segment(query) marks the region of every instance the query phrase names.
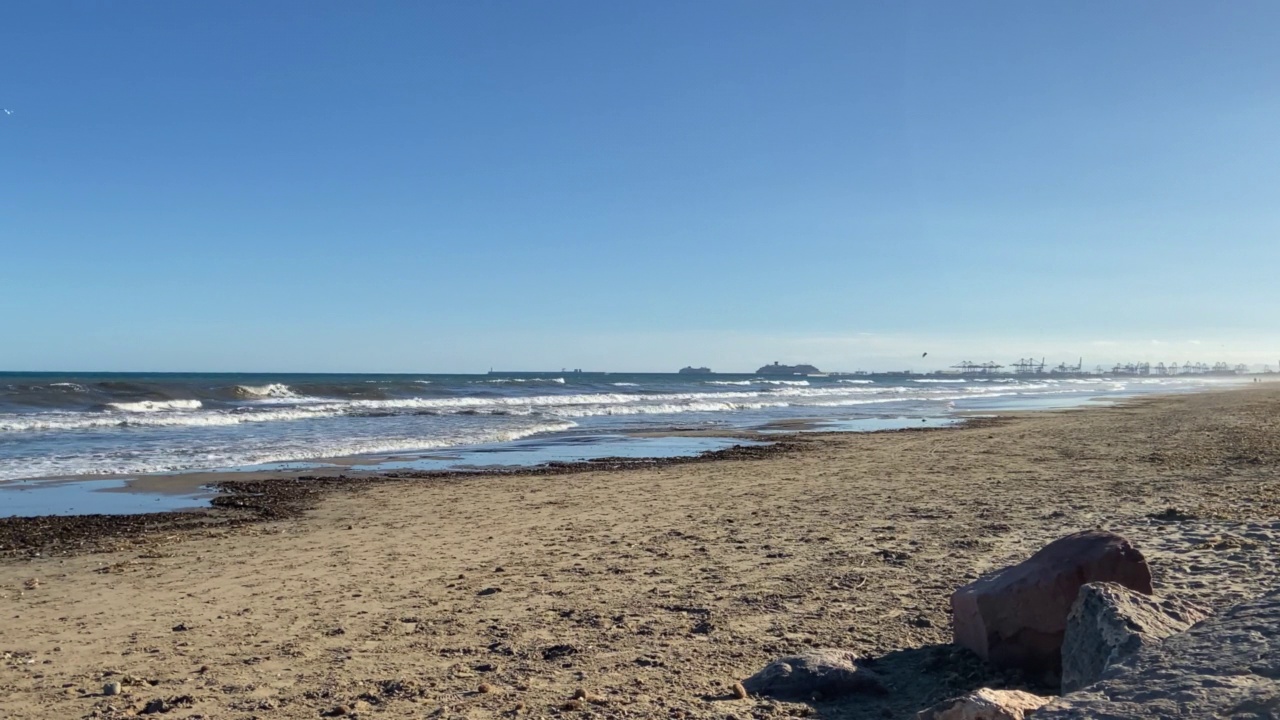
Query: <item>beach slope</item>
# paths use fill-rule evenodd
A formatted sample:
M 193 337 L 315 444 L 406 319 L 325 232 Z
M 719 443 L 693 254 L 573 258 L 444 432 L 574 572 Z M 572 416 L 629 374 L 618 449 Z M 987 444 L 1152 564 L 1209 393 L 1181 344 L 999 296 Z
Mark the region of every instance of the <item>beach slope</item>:
M 1280 386 L 1140 399 L 1116 406 L 978 420 L 962 428 L 863 434 L 802 434 L 785 453 L 620 471 L 375 483 L 325 494 L 301 517 L 234 527 L 200 526 L 145 536 L 113 552 L 9 559 L 0 564 L 0 718 L 125 717 L 148 711 L 178 718 L 454 717 L 547 716 L 742 718 L 813 714 L 826 718 L 899 718 L 971 687 L 1022 680 L 993 675 L 971 656 L 950 646 L 949 594 L 955 587 L 1072 531 L 1100 526 L 1127 535 L 1152 561 L 1158 591 L 1220 607 L 1260 594 L 1276 582 L 1280 500 Z M 776 657 L 809 647 L 845 647 L 871 659 L 891 690 L 882 697 L 792 703 L 732 698 L 731 685 Z M 111 682 L 121 682 L 121 695 L 101 695 Z

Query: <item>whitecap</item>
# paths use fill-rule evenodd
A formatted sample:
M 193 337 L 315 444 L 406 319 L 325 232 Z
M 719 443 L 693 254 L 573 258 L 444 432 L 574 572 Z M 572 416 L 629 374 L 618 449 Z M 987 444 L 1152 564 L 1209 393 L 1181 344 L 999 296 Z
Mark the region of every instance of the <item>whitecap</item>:
M 338 439 L 325 443 L 292 446 L 285 448 L 251 448 L 234 451 L 225 450 L 203 453 L 196 457 L 164 451 L 143 460 L 131 452 L 118 456 L 47 457 L 35 462 L 27 461 L 14 464 L 0 463 L 0 481 L 39 477 L 59 477 L 92 474 L 115 475 L 173 472 L 249 466 L 269 463 L 311 461 L 332 458 L 367 455 L 381 455 L 492 443 L 510 442 L 538 434 L 568 430 L 577 426 L 573 421 L 560 419 L 517 428 L 472 430 L 445 435 L 435 438 L 404 437 L 380 440 L 360 439 Z
M 263 398 L 292 399 L 301 397 L 287 385 L 280 383 L 273 383 L 260 386 L 237 385 L 235 391 L 237 396 L 245 398 Z
M 176 399 L 174 400 L 149 400 L 130 402 L 122 402 L 108 403 L 108 407 L 122 412 L 158 412 L 176 410 L 194 410 L 202 407 L 202 401 L 191 399 Z

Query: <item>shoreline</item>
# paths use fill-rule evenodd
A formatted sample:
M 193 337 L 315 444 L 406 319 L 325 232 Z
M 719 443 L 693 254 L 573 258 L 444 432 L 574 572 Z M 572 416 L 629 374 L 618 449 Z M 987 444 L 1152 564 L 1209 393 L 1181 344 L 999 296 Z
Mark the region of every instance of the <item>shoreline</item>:
M 192 502 L 154 512 L 192 512 L 213 507 L 207 502 L 240 483 L 304 477 L 370 479 L 413 473 L 507 474 L 513 471 L 546 467 L 579 466 L 583 469 L 599 469 L 599 461 L 622 460 L 646 467 L 657 461 L 695 458 L 721 450 L 751 444 L 773 444 L 799 434 L 850 432 L 884 432 L 952 427 L 989 414 L 976 412 L 949 418 L 888 417 L 847 420 L 801 419 L 773 421 L 754 428 L 704 428 L 677 426 L 655 429 L 637 429 L 605 433 L 565 431 L 496 445 L 464 446 L 404 453 L 338 457 L 270 463 L 268 467 L 229 468 L 137 474 L 90 474 L 71 476 L 38 477 L 0 482 L 0 499 L 12 492 L 44 493 L 58 488 L 81 489 L 81 495 L 111 494 L 132 495 L 159 500 L 185 498 Z M 0 516 L 0 520 L 23 517 L 156 514 L 152 512 L 107 511 L 102 513 L 66 512 L 41 512 L 12 516 Z M 119 487 L 84 488 L 88 486 L 118 483 Z M 558 454 L 556 448 L 585 448 Z M 511 455 L 523 455 L 524 459 L 511 462 Z M 578 444 L 584 438 L 594 442 Z
M 637 382 L 556 386 L 551 390 L 520 386 L 499 388 L 444 381 L 438 386 L 420 380 L 368 386 L 369 379 L 352 376 L 345 384 L 323 385 L 283 376 L 264 386 L 235 385 L 232 394 L 224 384 L 194 377 L 186 385 L 145 376 L 119 388 L 105 383 L 54 383 L 29 389 L 36 406 L 67 409 L 51 415 L 21 410 L 0 413 L 0 431 L 17 433 L 0 461 L 0 490 L 31 492 L 20 499 L 22 513 L 67 512 L 92 507 L 91 496 L 75 497 L 71 489 L 61 491 L 60 507 L 42 507 L 36 490 L 51 483 L 115 481 L 174 484 L 154 478 L 188 474 L 248 472 L 333 474 L 342 465 L 373 473 L 410 464 L 422 468 L 509 463 L 498 454 L 519 448 L 520 464 L 589 457 L 562 457 L 590 442 L 619 446 L 642 439 L 681 438 L 693 446 L 696 439 L 769 433 L 771 424 L 851 425 L 845 429 L 878 429 L 925 416 L 939 422 L 967 412 L 1004 412 L 1088 404 L 1095 399 L 1208 389 L 1225 381 L 1164 379 L 1102 383 L 1000 378 L 964 386 L 895 384 L 852 387 L 820 379 L 803 388 L 765 386 L 717 387 L 634 377 Z M 644 456 L 693 453 L 709 447 L 643 450 L 620 448 L 599 453 Z M 144 391 L 150 395 L 193 400 L 134 401 Z M 129 502 L 117 498 L 108 512 L 130 512 Z M 509 408 L 528 404 L 530 421 Z M 98 406 L 81 407 L 87 398 L 105 395 Z
M 767 445 L 733 447 L 685 456 L 642 458 L 606 457 L 571 463 L 552 463 L 536 466 L 515 466 L 505 469 L 371 472 L 350 474 L 337 467 L 330 473 L 305 472 L 297 474 L 264 471 L 228 478 L 226 473 L 189 473 L 175 479 L 185 488 L 195 483 L 213 492 L 209 506 L 149 513 L 54 515 L 0 517 L 0 559 L 100 552 L 115 542 L 145 542 L 149 536 L 192 529 L 235 528 L 250 524 L 295 518 L 316 506 L 327 494 L 358 491 L 381 485 L 458 481 L 483 481 L 487 479 L 552 476 L 581 473 L 614 473 L 704 462 L 759 459 L 797 451 L 799 445 L 782 436 Z M 90 532 L 102 534 L 96 539 L 82 536 Z M 153 493 L 160 485 L 146 486 Z
M 0 498 L 19 502 L 20 512 L 0 518 L 91 515 L 148 515 L 161 512 L 192 512 L 213 507 L 210 501 L 224 491 L 223 483 L 243 481 L 254 482 L 283 477 L 378 477 L 405 470 L 458 471 L 473 473 L 504 473 L 513 469 L 584 462 L 617 456 L 639 461 L 673 457 L 691 457 L 736 445 L 735 441 L 770 443 L 788 435 L 833 432 L 877 432 L 924 428 L 948 428 L 978 418 L 1101 406 L 1152 394 L 1132 393 L 1115 398 L 1104 395 L 1062 398 L 1047 396 L 1013 401 L 1009 407 L 955 410 L 943 415 L 900 414 L 841 419 L 817 416 L 777 419 L 756 425 L 703 427 L 675 424 L 665 427 L 598 430 L 579 428 L 545 433 L 513 441 L 410 451 L 288 460 L 245 466 L 144 473 L 96 473 L 34 477 L 0 481 Z
M 7 484 L 31 482 L 43 486 L 112 481 L 123 486 L 98 492 L 208 498 L 208 504 L 138 513 L 74 513 L 0 517 L 0 558 L 106 552 L 124 542 L 144 542 L 151 536 L 198 529 L 231 528 L 299 517 L 329 493 L 357 491 L 381 483 L 470 480 L 480 481 L 490 477 L 523 477 L 593 472 L 622 472 L 655 467 L 732 459 L 759 458 L 801 450 L 830 436 L 947 431 L 998 424 L 1038 415 L 1087 411 L 1097 408 L 1122 407 L 1180 397 L 1183 393 L 1088 399 L 1063 407 L 1032 408 L 1000 413 L 973 410 L 960 413 L 944 422 L 866 430 L 820 430 L 823 421 L 815 419 L 778 420 L 757 428 L 732 431 L 672 427 L 664 431 L 638 430 L 625 434 L 637 438 L 670 437 L 712 437 L 729 440 L 762 441 L 758 446 L 735 445 L 691 454 L 653 457 L 603 457 L 567 462 L 551 461 L 534 465 L 514 465 L 435 470 L 352 470 L 356 458 L 338 458 L 314 461 L 352 460 L 297 470 L 201 470 L 141 475 L 102 475 L 31 479 Z M 1258 389 L 1247 386 L 1203 391 L 1213 393 Z
M 1019 414 L 953 428 L 876 433 L 812 433 L 787 437 L 795 446 L 716 456 L 442 477 L 246 484 L 224 515 L 239 524 L 203 525 L 199 514 L 165 514 L 186 526 L 152 527 L 158 516 L 138 516 L 135 535 L 99 547 L 69 546 L 57 554 L 0 558 L 0 595 L 11 616 L 0 629 L 6 672 L 0 676 L 0 716 L 17 717 L 127 717 L 158 697 L 208 717 L 313 718 L 341 707 L 381 717 L 556 717 L 578 687 L 601 699 L 598 713 L 617 717 L 772 718 L 807 714 L 853 720 L 899 717 L 981 685 L 1038 689 L 1032 679 L 992 671 L 950 643 L 949 593 L 964 582 L 1030 554 L 1050 540 L 1076 530 L 1102 526 L 1128 536 L 1151 562 L 1158 591 L 1219 609 L 1280 583 L 1280 388 L 1272 386 L 1139 398 L 1111 406 Z M 885 696 L 794 703 L 730 698 L 729 687 L 777 656 L 812 647 L 845 647 L 868 659 L 891 689 Z M 123 677 L 126 694 L 103 698 L 102 683 Z

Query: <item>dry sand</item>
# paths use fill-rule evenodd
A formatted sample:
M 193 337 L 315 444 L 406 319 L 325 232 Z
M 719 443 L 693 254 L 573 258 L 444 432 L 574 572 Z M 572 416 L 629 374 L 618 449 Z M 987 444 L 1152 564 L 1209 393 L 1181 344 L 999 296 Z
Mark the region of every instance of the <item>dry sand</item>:
M 1026 415 L 957 429 L 799 436 L 793 450 L 771 456 L 610 472 L 375 483 L 328 493 L 299 518 L 229 528 L 200 526 L 143 536 L 113 552 L 5 560 L 0 565 L 0 718 L 128 717 L 150 709 L 163 718 L 317 718 L 335 712 L 386 718 L 529 716 L 707 718 L 753 717 L 896 718 L 979 684 L 1019 685 L 1018 677 L 992 675 L 970 655 L 949 646 L 948 593 L 976 575 L 1024 557 L 1052 538 L 1098 526 L 1125 533 L 1146 553 L 1156 571 L 1158 591 L 1220 607 L 1272 587 L 1277 575 L 1276 534 L 1280 532 L 1280 387 L 1264 385 L 1238 390 L 1141 400 L 1120 406 Z M 886 696 L 799 704 L 732 698 L 731 685 L 776 656 L 809 647 L 843 647 L 873 659 L 893 690 Z M 103 683 L 121 681 L 123 695 L 103 697 Z M 1182 520 L 1148 517 L 1173 506 Z M 581 687 L 589 700 L 565 706 Z

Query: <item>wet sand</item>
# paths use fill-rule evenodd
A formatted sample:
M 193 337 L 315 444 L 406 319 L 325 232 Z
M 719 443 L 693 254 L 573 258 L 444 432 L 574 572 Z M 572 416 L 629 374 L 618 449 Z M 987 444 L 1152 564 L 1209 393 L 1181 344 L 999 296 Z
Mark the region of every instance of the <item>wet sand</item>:
M 965 427 L 864 434 L 789 435 L 778 449 L 723 453 L 697 462 L 609 463 L 481 476 L 402 473 L 402 477 L 247 483 L 214 511 L 93 521 L 81 543 L 59 541 L 63 519 L 0 526 L 0 604 L 0 718 L 129 717 L 151 706 L 177 718 L 314 718 L 341 710 L 362 717 L 755 717 L 894 718 L 978 685 L 1020 686 L 1024 678 L 992 674 L 967 653 L 951 648 L 947 594 L 984 571 L 1023 558 L 1051 539 L 1082 528 L 1103 527 L 1126 534 L 1149 556 L 1160 591 L 1220 608 L 1274 586 L 1280 570 L 1280 386 L 1263 384 L 1238 390 L 1137 400 L 1119 405 L 973 421 Z M 812 647 L 846 647 L 872 659 L 892 689 L 886 696 L 797 704 L 731 697 L 728 686 L 776 656 Z M 108 681 L 122 681 L 124 695 L 104 698 L 100 689 Z M 597 701 L 564 710 L 579 687 Z
M 622 433 L 558 434 L 506 444 L 472 446 L 440 451 L 338 457 L 215 470 L 194 470 L 135 475 L 84 475 L 41 478 L 0 482 L 0 522 L 12 515 L 68 515 L 86 511 L 120 514 L 176 509 L 191 510 L 207 507 L 212 487 L 233 488 L 244 483 L 281 478 L 376 478 L 408 472 L 445 473 L 461 472 L 507 472 L 546 465 L 588 463 L 585 467 L 599 467 L 598 458 L 617 458 L 649 465 L 651 460 L 690 458 L 734 446 L 773 442 L 766 431 L 689 431 L 677 427 L 664 430 Z

